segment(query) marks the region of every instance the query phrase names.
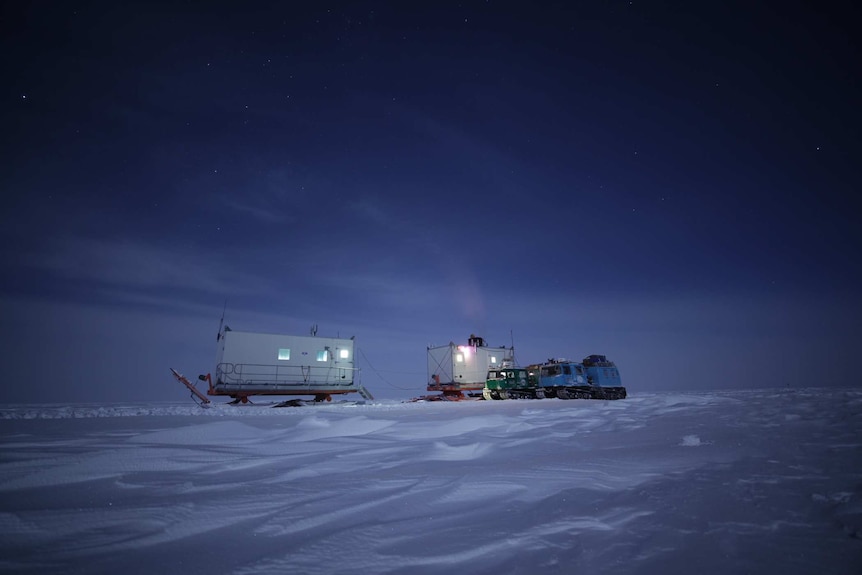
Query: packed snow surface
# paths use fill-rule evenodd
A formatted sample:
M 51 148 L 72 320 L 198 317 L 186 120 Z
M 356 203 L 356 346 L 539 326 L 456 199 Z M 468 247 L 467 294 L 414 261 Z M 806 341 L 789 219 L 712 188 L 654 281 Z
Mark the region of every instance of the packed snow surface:
M 0 408 L 0 571 L 22 573 L 214 574 L 454 573 L 701 573 L 862 573 L 862 389 L 814 389 L 680 394 L 637 394 L 616 402 L 547 400 L 338 404 L 292 408 L 217 405 L 206 410 L 195 405 L 7 406 Z

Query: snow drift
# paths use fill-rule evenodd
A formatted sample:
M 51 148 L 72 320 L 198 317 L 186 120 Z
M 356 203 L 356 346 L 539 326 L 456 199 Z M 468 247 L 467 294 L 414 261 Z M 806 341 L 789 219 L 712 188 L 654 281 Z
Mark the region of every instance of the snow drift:
M 407 404 L 387 402 L 276 409 L 260 406 L 218 406 L 205 410 L 194 405 L 8 406 L 0 408 L 0 498 L 0 570 L 23 573 L 504 573 L 857 573 L 862 571 L 862 389 L 816 389 L 688 394 L 642 394 L 614 402 L 560 400 Z

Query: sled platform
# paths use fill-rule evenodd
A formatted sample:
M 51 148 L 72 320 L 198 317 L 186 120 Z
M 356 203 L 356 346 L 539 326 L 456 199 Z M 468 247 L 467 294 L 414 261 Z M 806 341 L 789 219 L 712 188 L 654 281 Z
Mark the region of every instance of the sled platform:
M 410 399 L 406 402 L 420 402 L 443 401 L 455 402 L 462 401 L 483 400 L 484 398 L 481 393 L 469 393 L 465 394 L 461 391 L 453 391 L 449 390 L 437 395 L 425 395 Z

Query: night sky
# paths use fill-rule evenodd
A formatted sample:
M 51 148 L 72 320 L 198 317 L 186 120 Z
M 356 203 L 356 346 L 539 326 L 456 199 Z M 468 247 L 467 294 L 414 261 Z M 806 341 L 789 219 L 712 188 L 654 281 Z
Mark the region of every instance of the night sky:
M 603 353 L 616 361 L 629 391 L 860 385 L 856 362 L 862 343 L 862 229 L 859 222 L 862 142 L 859 23 L 851 4 L 787 2 L 488 2 L 4 2 L 2 6 L 2 171 L 2 391 L 0 402 L 182 400 L 188 394 L 170 375 L 169 366 L 191 376 L 214 370 L 220 317 L 233 329 L 304 335 L 316 324 L 319 336 L 356 336 L 363 384 L 379 397 L 411 397 L 426 392 L 426 348 L 481 334 L 491 345 L 514 345 L 519 363 Z

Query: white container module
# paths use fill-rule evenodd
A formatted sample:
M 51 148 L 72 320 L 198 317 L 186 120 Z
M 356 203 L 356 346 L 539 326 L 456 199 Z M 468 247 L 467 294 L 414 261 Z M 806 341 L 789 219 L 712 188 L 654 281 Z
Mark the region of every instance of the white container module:
M 328 399 L 331 394 L 340 394 L 360 391 L 356 375 L 353 339 L 288 335 L 234 331 L 227 328 L 220 334 L 220 345 L 215 377 L 211 383 L 210 395 L 227 395 L 246 402 L 248 395 L 315 395 L 317 400 Z
M 428 391 L 440 391 L 447 393 L 458 394 L 462 391 L 480 390 L 484 388 L 489 368 L 497 368 L 510 365 L 513 359 L 513 348 L 486 346 L 483 338 L 471 335 L 466 345 L 451 342 L 447 345 L 427 348 L 429 382 L 427 387 Z

